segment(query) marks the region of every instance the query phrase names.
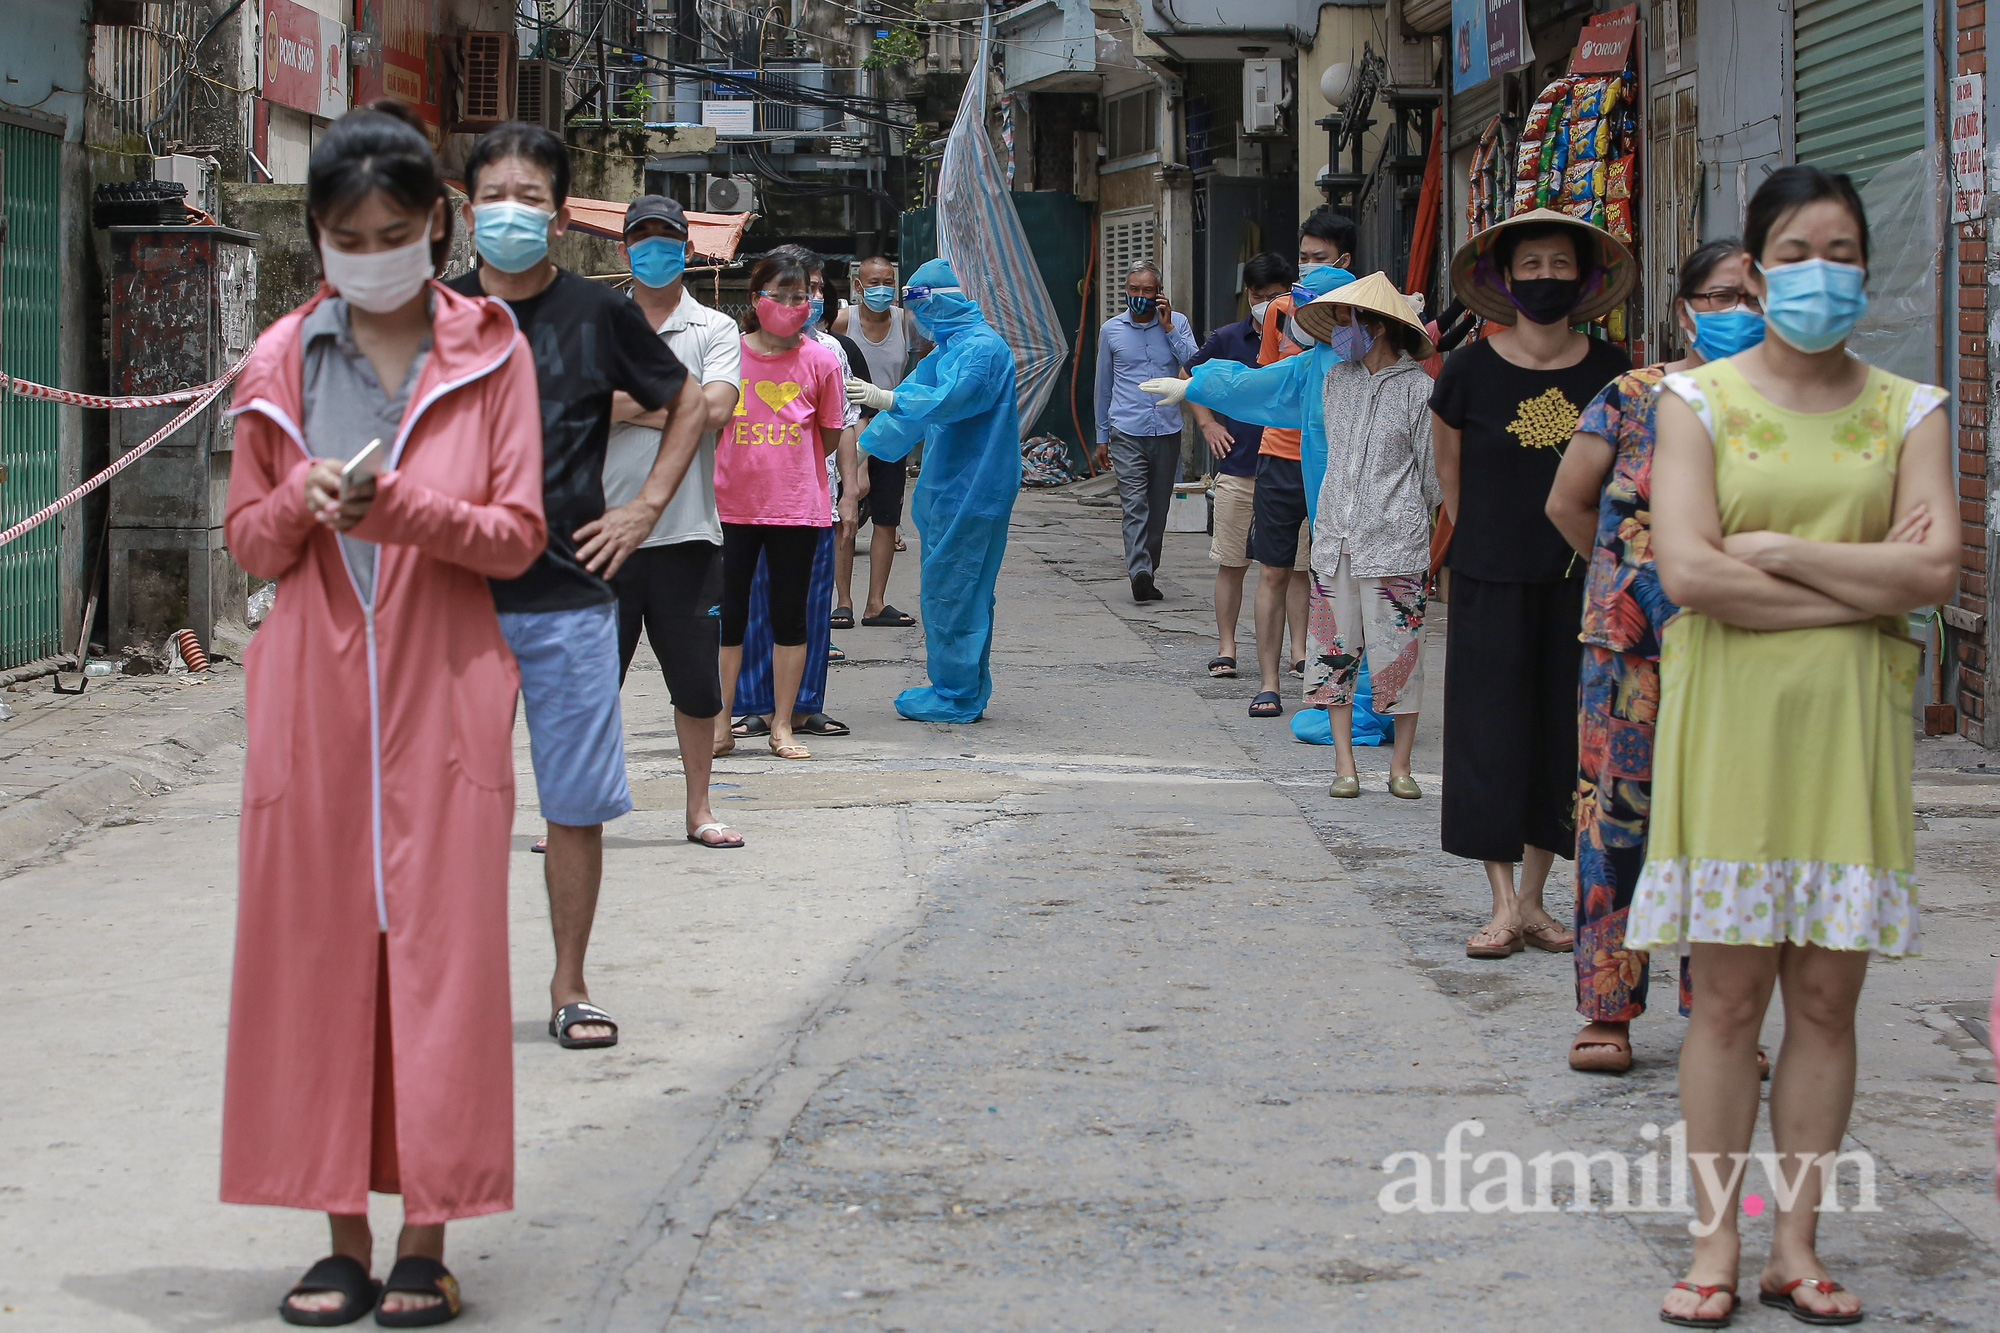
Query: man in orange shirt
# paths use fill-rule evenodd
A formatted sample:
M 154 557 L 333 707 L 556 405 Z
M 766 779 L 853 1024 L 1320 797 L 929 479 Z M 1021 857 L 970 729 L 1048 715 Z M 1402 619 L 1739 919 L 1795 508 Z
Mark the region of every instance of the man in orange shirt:
M 1286 628 L 1289 621 L 1293 654 L 1304 653 L 1311 541 L 1298 430 L 1269 427 L 1263 431 L 1257 466 L 1250 553 L 1261 567 L 1255 595 L 1254 612 L 1261 690 L 1250 710 L 1252 716 L 1277 717 L 1284 715 L 1280 687 Z M 1314 210 L 1302 225 L 1298 251 L 1299 277 L 1291 295 L 1275 298 L 1265 316 L 1259 365 L 1266 365 L 1303 351 L 1307 339 L 1291 318 L 1293 308 L 1351 280 L 1356 228 L 1352 220 L 1324 205 Z

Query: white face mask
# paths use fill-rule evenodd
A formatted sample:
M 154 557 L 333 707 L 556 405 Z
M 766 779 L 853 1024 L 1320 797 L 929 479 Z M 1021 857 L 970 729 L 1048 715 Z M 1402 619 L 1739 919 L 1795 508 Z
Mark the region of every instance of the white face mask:
M 353 306 L 372 313 L 386 313 L 401 307 L 413 299 L 435 272 L 428 234 L 401 248 L 370 253 L 352 253 L 335 250 L 322 239 L 320 252 L 326 282 Z
M 1261 330 L 1264 325 L 1266 314 L 1271 303 L 1268 299 L 1253 304 L 1250 309 L 1250 314 L 1255 326 Z

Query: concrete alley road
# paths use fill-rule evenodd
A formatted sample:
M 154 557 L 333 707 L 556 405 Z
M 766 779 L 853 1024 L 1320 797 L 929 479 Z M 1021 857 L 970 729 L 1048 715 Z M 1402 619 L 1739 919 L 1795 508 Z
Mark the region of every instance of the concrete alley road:
M 747 745 L 717 765 L 718 806 L 751 844 L 721 855 L 683 841 L 678 758 L 664 689 L 643 649 L 625 693 L 628 758 L 640 810 L 609 829 L 592 996 L 625 1025 L 613 1052 L 562 1052 L 546 1037 L 549 945 L 524 732 L 512 892 L 518 1211 L 453 1225 L 448 1260 L 467 1288 L 466 1327 L 515 1330 L 1596 1330 L 1646 1327 L 1689 1252 L 1685 1214 L 1609 1211 L 1608 1169 L 1581 1199 L 1561 1171 L 1548 1212 L 1384 1211 L 1385 1158 L 1406 1151 L 1432 1156 L 1431 1202 L 1446 1198 L 1440 1153 L 1455 1122 L 1478 1121 L 1465 1151 L 1612 1153 L 1640 1172 L 1676 1115 L 1672 995 L 1633 1029 L 1639 1066 L 1622 1080 L 1571 1074 L 1563 1059 L 1575 1027 L 1569 955 L 1467 961 L 1462 939 L 1485 919 L 1483 875 L 1435 851 L 1442 613 L 1416 761 L 1424 802 L 1388 797 L 1385 753 L 1363 751 L 1364 798 L 1330 801 L 1331 752 L 1294 743 L 1287 724 L 1245 716 L 1257 680 L 1246 614 L 1237 681 L 1212 681 L 1207 537 L 1170 535 L 1161 603 L 1135 608 L 1122 573 L 1115 509 L 1024 494 L 1002 582 L 996 696 L 982 724 L 932 727 L 897 720 L 889 700 L 921 675 L 920 631 L 841 631 L 828 708 L 856 731 L 788 764 Z M 215 1203 L 222 1061 L 232 927 L 240 747 L 216 752 L 205 775 L 1 882 L 0 1331 L 276 1328 L 275 1302 L 327 1242 L 317 1217 Z M 1850 1148 L 1873 1155 L 1878 1211 L 1827 1215 L 1821 1253 L 1881 1324 L 1934 1330 L 1995 1328 L 1994 1082 L 1982 1024 L 1999 946 L 2000 768 L 1956 742 L 1922 749 L 1918 789 L 1926 956 L 1873 968 L 1861 1012 L 1861 1080 Z M 1754 1285 L 1772 1217 L 1748 1219 L 1744 1290 Z M 377 1199 L 378 1275 L 390 1260 L 396 1203 Z M 914 540 L 890 600 L 916 608 Z M 1574 875 L 1562 866 L 1549 905 L 1566 913 Z M 1752 1302 L 1740 1327 L 1791 1327 Z M 1465 1188 L 1503 1166 L 1465 1164 Z

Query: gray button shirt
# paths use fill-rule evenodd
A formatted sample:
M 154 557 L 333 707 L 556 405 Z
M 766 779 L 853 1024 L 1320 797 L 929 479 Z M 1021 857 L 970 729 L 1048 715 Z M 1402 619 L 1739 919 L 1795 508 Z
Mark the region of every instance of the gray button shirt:
M 403 381 L 393 397 L 386 394 L 369 359 L 354 345 L 347 301 L 335 295 L 324 299 L 301 323 L 303 411 L 302 431 L 308 451 L 315 457 L 346 461 L 379 436 L 386 452 L 394 445 L 411 394 L 426 362 L 433 341 L 428 335 L 422 340 Z M 365 606 L 373 604 L 377 553 L 376 544 L 341 533 L 339 540 L 344 558 Z
M 1311 551 L 1313 570 L 1331 578 L 1343 553 L 1349 557 L 1351 572 L 1358 577 L 1413 575 L 1429 570 L 1430 511 L 1442 502 L 1435 467 L 1429 401 L 1433 383 L 1422 367 L 1406 355 L 1372 375 L 1360 361 L 1336 363 L 1323 378 L 1323 398 L 1327 443 L 1326 469 L 1317 501 Z

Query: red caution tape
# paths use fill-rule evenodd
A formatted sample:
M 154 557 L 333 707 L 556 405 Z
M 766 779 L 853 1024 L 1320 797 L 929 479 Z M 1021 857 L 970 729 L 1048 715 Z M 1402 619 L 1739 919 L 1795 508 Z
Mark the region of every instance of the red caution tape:
M 14 393 L 20 396 L 49 400 L 68 405 L 112 409 L 138 408 L 168 405 L 197 399 L 213 385 L 202 385 L 158 395 L 132 396 L 104 396 L 87 394 L 43 385 L 13 377 L 0 376 Z

